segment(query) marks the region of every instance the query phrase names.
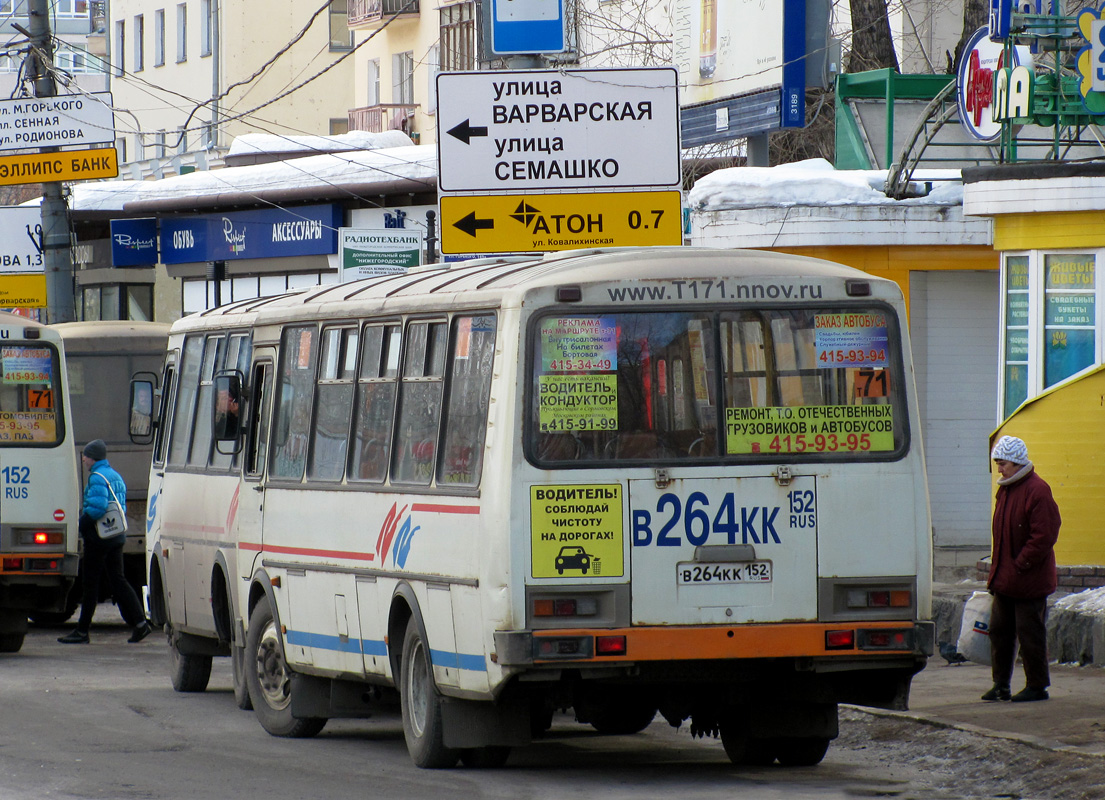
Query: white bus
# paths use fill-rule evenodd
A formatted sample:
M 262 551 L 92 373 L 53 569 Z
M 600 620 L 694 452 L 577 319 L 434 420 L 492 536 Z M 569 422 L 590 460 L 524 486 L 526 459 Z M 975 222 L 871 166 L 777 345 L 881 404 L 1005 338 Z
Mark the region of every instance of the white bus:
M 63 348 L 56 330 L 13 314 L 0 313 L 0 653 L 20 651 L 28 626 L 28 615 L 61 611 L 78 570 L 78 477 L 73 452 L 73 436 Z
M 109 461 L 126 482 L 129 525 L 123 553 L 125 575 L 140 597 L 145 584 L 146 564 L 145 523 L 146 500 L 152 445 L 150 435 L 133 442 L 128 433 L 126 387 L 131 377 L 140 372 L 161 373 L 170 324 L 135 320 L 103 320 L 54 324 L 49 327 L 61 336 L 65 353 L 71 410 L 73 456 L 79 478 L 78 493 L 83 493 L 84 472 L 80 460 L 84 445 L 95 439 L 103 439 L 107 445 Z M 69 619 L 79 605 L 82 591 L 81 578 L 79 573 L 62 612 L 36 612 L 31 619 L 43 624 L 60 624 Z M 106 579 L 100 586 L 105 600 L 108 595 L 109 587 Z
M 494 259 L 235 303 L 175 322 L 170 336 L 151 477 L 148 531 L 151 614 L 168 631 L 174 687 L 187 692 L 205 689 L 213 656 L 234 655 L 237 697 L 274 736 L 311 736 L 331 717 L 364 716 L 398 690 L 407 747 L 419 767 L 492 766 L 547 729 L 557 708 L 605 733 L 639 732 L 659 714 L 673 725 L 719 736 L 736 763 L 815 764 L 836 735 L 838 702 L 905 708 L 911 679 L 932 651 L 930 523 L 917 405 L 902 295 L 896 284 L 830 262 L 760 252 L 654 248 L 568 253 L 533 259 Z

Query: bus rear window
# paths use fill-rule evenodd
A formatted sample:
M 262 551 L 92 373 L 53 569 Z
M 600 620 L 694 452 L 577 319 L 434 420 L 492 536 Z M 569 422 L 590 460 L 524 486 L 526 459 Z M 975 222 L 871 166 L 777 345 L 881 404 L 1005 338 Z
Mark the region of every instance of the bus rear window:
M 59 411 L 61 385 L 58 380 L 59 359 L 54 348 L 45 344 L 25 345 L 12 345 L 0 346 L 0 445 L 25 444 L 57 444 L 63 432 Z
M 531 453 L 537 462 L 736 460 L 888 457 L 905 445 L 905 418 L 901 393 L 896 322 L 887 309 L 800 309 L 623 313 L 543 317 L 537 322 L 532 355 Z

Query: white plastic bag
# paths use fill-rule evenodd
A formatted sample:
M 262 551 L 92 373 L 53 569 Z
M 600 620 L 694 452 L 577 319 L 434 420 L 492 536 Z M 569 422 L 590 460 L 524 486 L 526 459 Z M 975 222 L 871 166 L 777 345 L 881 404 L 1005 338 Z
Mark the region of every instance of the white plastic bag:
M 958 652 L 971 661 L 986 665 L 991 665 L 991 656 L 989 632 L 992 597 L 987 591 L 975 591 L 965 604 L 957 648 Z

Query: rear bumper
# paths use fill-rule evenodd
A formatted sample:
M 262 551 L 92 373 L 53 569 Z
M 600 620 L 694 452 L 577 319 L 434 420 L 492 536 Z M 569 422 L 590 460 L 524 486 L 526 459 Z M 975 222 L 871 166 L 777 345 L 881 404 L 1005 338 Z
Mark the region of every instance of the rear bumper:
M 495 632 L 497 662 L 504 667 L 588 665 L 625 665 L 629 663 L 794 658 L 812 660 L 818 671 L 862 669 L 904 659 L 925 659 L 934 652 L 935 624 L 929 621 L 866 621 L 862 622 L 798 623 L 728 626 L 633 627 L 609 629 L 573 629 Z M 829 646 L 829 633 L 854 632 L 852 647 Z M 624 636 L 624 647 L 616 640 Z

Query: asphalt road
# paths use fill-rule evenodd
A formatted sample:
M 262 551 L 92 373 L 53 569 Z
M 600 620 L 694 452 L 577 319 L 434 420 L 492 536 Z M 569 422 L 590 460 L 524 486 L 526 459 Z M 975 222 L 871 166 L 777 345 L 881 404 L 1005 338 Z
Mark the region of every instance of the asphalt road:
M 229 660 L 217 658 L 209 690 L 198 694 L 176 694 L 169 683 L 164 640 L 157 632 L 139 645 L 125 643 L 129 632 L 110 605 L 100 607 L 89 645 L 60 645 L 55 638 L 69 629 L 31 629 L 22 652 L 0 657 L 0 800 L 41 800 L 45 798 L 94 798 L 156 800 L 348 798 L 529 798 L 602 797 L 606 800 L 653 798 L 806 798 L 880 796 L 944 798 L 965 766 L 996 755 L 992 742 L 960 732 L 931 731 L 931 741 L 921 747 L 917 723 L 899 719 L 889 721 L 850 710 L 842 712 L 842 735 L 818 768 L 736 768 L 727 760 L 719 740 L 692 739 L 685 727 L 677 732 L 659 718 L 642 735 L 602 737 L 566 716 L 558 718 L 548 739 L 514 752 L 505 769 L 420 771 L 408 760 L 398 714 L 386 712 L 370 720 L 334 720 L 313 740 L 287 740 L 268 736 L 250 714 L 234 707 Z M 989 784 L 997 797 L 1002 779 L 999 773 Z

